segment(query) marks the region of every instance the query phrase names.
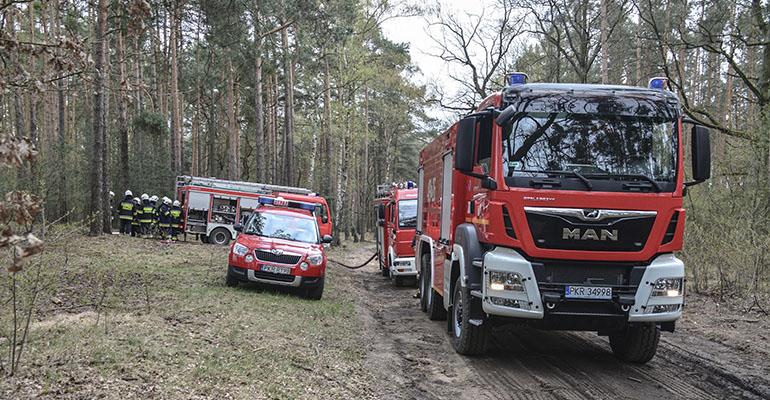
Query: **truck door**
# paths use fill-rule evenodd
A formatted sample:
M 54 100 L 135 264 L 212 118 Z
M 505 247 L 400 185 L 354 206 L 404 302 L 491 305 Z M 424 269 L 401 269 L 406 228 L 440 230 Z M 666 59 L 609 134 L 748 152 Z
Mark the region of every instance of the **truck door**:
M 442 176 L 441 218 L 438 250 L 434 254 L 434 267 L 433 284 L 437 291 L 443 295 L 444 265 L 446 258 L 447 250 L 451 232 L 452 183 L 453 161 L 452 153 L 448 153 L 443 157 Z
M 376 205 L 377 221 L 377 225 L 376 229 L 377 235 L 377 245 L 379 258 L 381 265 L 385 265 L 385 233 L 385 205 L 381 202 Z

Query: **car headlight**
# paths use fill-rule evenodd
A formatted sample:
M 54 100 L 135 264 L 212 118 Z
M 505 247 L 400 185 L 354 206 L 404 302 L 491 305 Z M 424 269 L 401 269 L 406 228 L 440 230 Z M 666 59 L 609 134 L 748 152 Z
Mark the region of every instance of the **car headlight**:
M 505 290 L 512 291 L 524 291 L 523 283 L 523 279 L 521 275 L 517 273 L 500 272 L 490 271 L 489 276 L 489 289 L 499 291 Z
M 312 265 L 316 266 L 320 265 L 323 261 L 323 255 L 321 254 L 312 254 L 307 257 L 307 261 Z
M 682 296 L 684 287 L 683 284 L 683 278 L 659 278 L 654 283 L 651 295 L 656 296 L 675 297 Z
M 235 254 L 239 256 L 243 256 L 247 254 L 249 250 L 248 247 L 238 243 L 235 243 L 232 250 L 234 254 Z

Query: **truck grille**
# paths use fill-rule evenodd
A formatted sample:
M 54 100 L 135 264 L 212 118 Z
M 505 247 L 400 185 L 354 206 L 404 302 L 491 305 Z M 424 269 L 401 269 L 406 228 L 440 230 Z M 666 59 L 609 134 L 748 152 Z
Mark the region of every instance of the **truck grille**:
M 298 263 L 302 256 L 297 255 L 285 254 L 274 254 L 269 251 L 259 250 L 255 250 L 255 255 L 257 259 L 264 262 L 268 262 L 281 264 L 294 265 Z
M 647 241 L 655 221 L 656 215 L 614 218 L 610 217 L 595 221 L 588 221 L 563 215 L 549 214 L 545 212 L 538 212 L 526 211 L 527 220 L 535 245 L 539 248 L 547 249 L 601 251 L 616 251 L 637 252 L 643 249 Z

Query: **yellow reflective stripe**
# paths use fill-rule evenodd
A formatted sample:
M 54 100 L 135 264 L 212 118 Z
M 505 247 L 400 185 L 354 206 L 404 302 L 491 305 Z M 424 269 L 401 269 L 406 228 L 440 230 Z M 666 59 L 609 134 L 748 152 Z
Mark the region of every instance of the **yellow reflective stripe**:
M 120 214 L 119 219 L 128 220 L 133 220 L 133 216 L 129 215 L 121 215 Z

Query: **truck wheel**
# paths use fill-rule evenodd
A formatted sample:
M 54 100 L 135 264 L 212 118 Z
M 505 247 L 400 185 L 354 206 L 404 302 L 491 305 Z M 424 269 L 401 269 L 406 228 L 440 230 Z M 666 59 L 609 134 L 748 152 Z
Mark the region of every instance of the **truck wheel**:
M 429 270 L 427 267 L 430 261 L 428 254 L 423 254 L 420 259 L 420 270 L 418 278 L 418 288 L 420 300 L 420 307 L 422 312 L 427 312 L 427 294 L 430 287 L 430 280 L 427 275 Z
M 227 287 L 235 287 L 238 285 L 239 281 L 236 277 L 231 274 L 228 267 L 228 271 L 226 277 L 226 282 L 225 282 Z
M 305 298 L 312 300 L 321 300 L 324 288 L 324 278 L 321 278 L 320 282 L 318 286 L 313 288 L 307 289 L 305 294 Z
M 208 242 L 214 244 L 223 246 L 228 244 L 231 239 L 230 233 L 227 229 L 219 227 L 213 230 L 208 238 Z
M 388 268 L 384 265 L 382 265 L 381 268 L 381 273 L 383 277 L 389 277 L 390 273 L 389 272 L 389 268 Z
M 624 361 L 643 364 L 651 360 L 656 353 L 660 335 L 660 329 L 653 323 L 631 324 L 622 332 L 609 336 L 609 340 L 611 348 L 615 356 Z
M 434 290 L 431 285 L 431 279 L 430 258 L 428 254 L 424 254 L 422 257 L 422 272 L 420 275 L 422 281 L 421 286 L 421 307 L 424 307 L 423 311 L 427 312 L 430 320 L 446 320 L 446 311 L 443 307 L 443 297 Z
M 479 355 L 485 353 L 490 333 L 490 327 L 488 322 L 484 321 L 478 326 L 470 323 L 471 315 L 471 302 L 479 300 L 472 297 L 468 289 L 462 287 L 460 278 L 458 278 L 455 284 L 454 292 L 452 296 L 451 326 L 452 344 L 456 352 L 465 355 Z

